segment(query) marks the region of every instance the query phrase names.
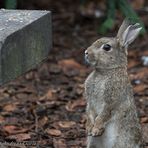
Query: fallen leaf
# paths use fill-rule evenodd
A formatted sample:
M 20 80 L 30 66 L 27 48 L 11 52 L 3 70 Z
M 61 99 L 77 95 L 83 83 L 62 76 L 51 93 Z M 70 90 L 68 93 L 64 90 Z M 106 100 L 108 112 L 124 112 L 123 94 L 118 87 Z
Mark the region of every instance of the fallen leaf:
M 60 127 L 65 128 L 69 128 L 77 124 L 73 121 L 61 121 L 58 123 Z
M 15 140 L 21 142 L 22 141 L 31 139 L 31 138 L 30 134 L 24 133 L 20 133 L 22 134 L 11 135 L 7 137 L 6 138 L 6 139 Z
M 142 68 L 137 72 L 133 74 L 130 74 L 130 79 L 133 80 L 134 78 L 134 80 L 138 79 L 142 79 L 141 80 L 147 77 L 148 73 L 148 71 L 146 67 Z
M 4 123 L 5 121 L 4 117 L 0 116 L 0 125 Z
M 128 69 L 132 68 L 140 64 L 140 61 L 139 60 L 133 61 L 135 60 L 129 60 L 128 67 Z
M 79 70 L 77 69 L 75 69 L 71 67 L 72 68 L 68 68 L 64 70 L 64 74 L 69 77 L 72 77 L 80 75 L 79 74 Z
M 17 89 L 17 93 L 21 93 L 25 94 L 26 93 L 27 94 L 36 93 L 35 87 L 32 85 L 27 85 L 27 86 L 18 90 Z
M 138 53 L 137 50 L 132 49 L 128 51 L 128 57 L 129 59 L 134 58 L 136 58 Z
M 66 109 L 69 111 L 76 111 L 74 110 L 78 107 L 82 107 L 86 106 L 86 101 L 83 99 L 78 99 L 80 100 L 73 101 L 69 101 L 67 105 L 66 104 Z
M 21 128 L 13 125 L 6 125 L 8 126 L 4 126 L 3 129 L 3 130 L 9 134 L 15 134 L 22 133 L 27 131 L 29 130 L 25 128 Z
M 0 96 L 0 101 L 1 101 L 8 98 L 9 100 L 10 96 L 8 93 L 6 93 L 2 92 Z
M 52 90 L 48 90 L 47 94 L 46 95 L 47 98 L 50 99 L 51 99 L 53 95 Z
M 53 100 L 53 91 L 49 89 L 47 93 L 43 96 L 40 98 L 39 99 L 40 101 L 47 100 Z
M 48 123 L 48 119 L 45 115 L 43 118 L 39 120 L 39 126 L 42 127 L 47 123 Z
M 141 85 L 136 85 L 134 88 L 134 92 L 136 92 L 136 93 L 144 91 L 147 87 L 147 86 L 143 84 Z
M 142 117 L 140 120 L 141 123 L 148 123 L 148 117 Z
M 85 67 L 77 62 L 73 59 L 65 59 L 60 61 L 59 60 L 58 64 L 61 68 L 66 76 L 71 77 L 76 76 L 80 74 L 80 71 L 85 69 Z
M 48 129 L 50 128 L 46 129 L 46 133 L 50 134 L 48 135 L 56 136 L 60 136 L 62 134 L 60 130 L 54 129 Z
M 73 59 L 65 59 L 60 61 L 59 60 L 58 64 L 61 68 L 66 76 L 70 77 L 77 76 L 80 74 L 82 74 L 80 73 L 86 69 L 83 65 L 82 65 L 77 62 Z
M 84 67 L 73 59 L 65 59 L 58 62 L 58 64 L 63 68 L 72 68 L 83 69 Z
M 20 99 L 27 99 L 28 98 L 28 94 L 24 93 L 20 93 L 16 94 L 16 97 Z
M 67 148 L 65 139 L 53 139 L 53 142 L 54 148 Z
M 3 109 L 4 111 L 11 112 L 15 110 L 16 110 L 16 104 L 8 104 L 4 106 Z

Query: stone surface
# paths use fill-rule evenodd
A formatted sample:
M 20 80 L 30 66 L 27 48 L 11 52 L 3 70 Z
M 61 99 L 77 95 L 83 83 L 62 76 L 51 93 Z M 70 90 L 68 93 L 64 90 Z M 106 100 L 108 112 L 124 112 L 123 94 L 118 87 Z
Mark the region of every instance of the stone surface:
M 39 63 L 48 56 L 49 50 L 50 50 L 52 45 L 51 28 L 51 14 L 49 11 L 25 10 L 7 10 L 1 9 L 0 12 L 0 85 L 13 79 L 17 77 L 25 72 L 29 70 Z

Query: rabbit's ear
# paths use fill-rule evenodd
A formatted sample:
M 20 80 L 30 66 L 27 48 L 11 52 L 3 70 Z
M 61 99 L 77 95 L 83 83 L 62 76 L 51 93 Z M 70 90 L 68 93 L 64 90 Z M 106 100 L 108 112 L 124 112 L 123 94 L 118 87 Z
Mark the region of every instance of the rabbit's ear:
M 126 19 L 125 19 L 119 29 L 118 34 L 117 32 L 117 37 L 118 39 L 122 38 L 123 33 L 127 28 L 130 24 L 128 20 Z
M 134 24 L 136 25 L 129 25 L 126 30 L 122 33 L 122 35 L 118 38 L 121 46 L 127 48 L 129 44 L 131 44 L 135 39 L 138 35 L 140 31 L 142 28 L 139 23 Z

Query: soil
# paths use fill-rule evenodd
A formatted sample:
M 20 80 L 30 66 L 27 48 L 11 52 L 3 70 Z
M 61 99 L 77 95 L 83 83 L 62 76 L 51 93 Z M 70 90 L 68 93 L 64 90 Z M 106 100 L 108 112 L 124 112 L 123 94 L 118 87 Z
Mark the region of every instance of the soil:
M 90 67 L 85 64 L 84 57 L 84 51 L 92 42 L 103 36 L 97 33 L 98 28 L 103 19 L 88 16 L 81 13 L 80 5 L 78 0 L 74 2 L 65 0 L 59 1 L 44 0 L 42 1 L 36 0 L 26 0 L 18 5 L 18 9 L 45 9 L 53 11 L 53 48 L 49 54 L 49 57 L 40 65 L 36 68 L 28 72 L 24 75 L 0 88 L 0 142 L 22 142 L 26 141 L 28 142 L 24 147 L 34 148 L 38 146 L 40 148 L 81 148 L 86 147 L 85 116 L 85 111 L 86 103 L 83 97 L 84 83 L 85 79 L 92 70 Z M 143 131 L 144 144 L 148 146 L 148 77 L 148 71 L 147 66 L 143 64 L 142 57 L 144 56 L 148 56 L 148 36 L 146 33 L 144 36 L 140 36 L 130 47 L 128 57 L 129 61 L 128 66 L 128 71 L 134 91 L 135 102 L 137 107 L 138 114 Z M 118 28 L 122 21 L 122 16 L 118 16 L 113 30 L 109 31 L 106 36 L 115 36 Z M 148 27 L 148 15 L 145 13 L 139 13 L 140 17 L 144 22 L 147 29 Z M 11 146 L 9 147 L 20 147 L 18 146 Z

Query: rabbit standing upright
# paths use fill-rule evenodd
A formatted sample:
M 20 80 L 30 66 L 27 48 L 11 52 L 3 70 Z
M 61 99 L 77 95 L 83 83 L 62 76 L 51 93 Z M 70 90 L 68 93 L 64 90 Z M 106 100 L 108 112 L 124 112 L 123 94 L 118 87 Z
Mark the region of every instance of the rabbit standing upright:
M 87 101 L 86 115 L 87 117 L 86 129 L 88 134 L 87 144 L 87 148 L 140 148 L 142 143 L 141 142 L 141 130 L 139 122 L 137 115 L 133 96 L 132 87 L 129 80 L 127 72 L 127 48 L 129 44 L 133 42 L 138 35 L 141 29 L 142 29 L 138 23 L 130 25 L 126 19 L 121 26 L 116 37 L 107 38 L 105 37 L 98 40 L 93 43 L 85 52 L 85 56 L 90 65 L 94 67 L 94 71 L 89 75 L 85 82 L 85 97 Z

